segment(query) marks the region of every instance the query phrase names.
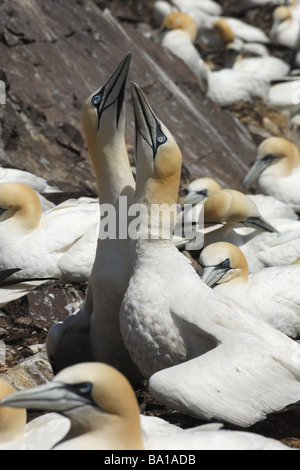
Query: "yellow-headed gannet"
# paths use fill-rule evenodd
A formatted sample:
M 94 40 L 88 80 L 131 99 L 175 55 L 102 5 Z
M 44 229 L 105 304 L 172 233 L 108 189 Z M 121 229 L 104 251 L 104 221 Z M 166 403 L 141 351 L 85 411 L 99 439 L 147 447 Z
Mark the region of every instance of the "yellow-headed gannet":
M 182 429 L 156 417 L 140 415 L 138 403 L 134 392 L 127 379 L 115 369 L 108 365 L 99 363 L 82 363 L 63 370 L 49 383 L 29 390 L 21 391 L 3 400 L 2 404 L 6 407 L 25 407 L 33 409 L 56 411 L 70 420 L 70 430 L 63 435 L 59 431 L 57 443 L 53 443 L 52 450 L 196 450 L 216 450 L 220 449 L 245 450 L 291 450 L 286 446 L 277 441 L 258 434 L 236 431 L 223 430 L 221 424 L 210 424 L 188 429 Z M 35 443 L 33 439 L 27 443 L 27 448 L 34 448 Z M 56 414 L 52 413 L 42 417 L 46 423 L 48 418 Z M 48 428 L 52 427 L 49 421 Z M 21 444 L 19 448 L 25 448 Z
M 259 145 L 255 162 L 250 169 L 243 182 L 245 187 L 256 186 L 258 190 L 265 194 L 270 195 L 286 203 L 292 205 L 298 212 L 300 209 L 300 153 L 298 147 L 293 143 L 283 138 L 277 137 L 271 137 L 266 139 Z
M 213 288 L 217 293 L 244 305 L 248 312 L 263 319 L 274 327 L 292 338 L 298 337 L 300 332 L 300 293 L 299 289 L 300 275 L 300 267 L 296 265 L 272 267 L 263 269 L 256 273 L 249 275 L 249 270 L 246 258 L 240 249 L 234 245 L 224 242 L 219 242 L 207 246 L 201 253 L 199 261 L 203 268 L 202 281 Z
M 132 240 L 131 255 L 132 265 L 130 282 L 120 310 L 120 325 L 123 338 L 132 358 L 145 377 L 149 378 L 150 391 L 156 400 L 190 415 L 208 420 L 215 419 L 229 422 L 245 427 L 264 419 L 271 412 L 282 410 L 289 404 L 297 402 L 300 397 L 300 345 L 262 320 L 249 314 L 237 304 L 226 301 L 203 283 L 188 259 L 174 247 L 170 239 L 175 218 L 173 205 L 176 204 L 181 172 L 181 153 L 172 135 L 156 116 L 137 85 L 133 85 L 132 91 L 136 117 L 136 154 L 137 172 L 136 201 L 140 210 L 138 220 L 140 229 L 136 240 Z
M 58 205 L 47 211 L 42 212 L 41 203 L 37 193 L 30 187 L 21 183 L 2 183 L 0 187 L 0 206 L 1 210 L 0 231 L 0 269 L 8 269 L 16 266 L 22 270 L 13 274 L 13 279 L 51 277 L 58 278 L 64 282 L 73 281 L 86 282 L 90 274 L 96 250 L 97 232 L 99 221 L 97 216 L 99 209 L 97 203 L 79 204 L 66 204 Z M 72 250 L 72 259 L 69 258 L 68 250 Z

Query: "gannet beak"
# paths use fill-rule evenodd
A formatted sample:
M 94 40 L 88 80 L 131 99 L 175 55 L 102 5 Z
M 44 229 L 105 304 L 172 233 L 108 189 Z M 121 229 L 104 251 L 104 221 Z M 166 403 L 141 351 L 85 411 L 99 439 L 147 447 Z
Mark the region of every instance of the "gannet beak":
M 220 279 L 222 279 L 227 272 L 232 268 L 229 267 L 227 268 L 219 266 L 208 266 L 203 268 L 203 272 L 201 276 L 202 281 L 210 287 L 212 287 L 218 283 Z
M 244 225 L 244 226 L 254 228 L 259 231 L 274 232 L 278 232 L 278 230 L 262 217 L 250 217 L 241 223 Z
M 197 191 L 190 191 L 187 195 L 184 200 L 184 204 L 190 204 L 194 205 L 195 204 L 200 203 L 206 199 L 207 199 L 208 195 L 208 193 L 207 189 L 203 189 L 205 190 Z
M 54 381 L 50 383 L 27 390 L 17 392 L 6 397 L 0 402 L 0 406 L 9 406 L 17 408 L 23 408 L 47 411 L 54 411 L 62 413 L 65 413 L 75 408 L 78 408 L 87 405 L 97 406 L 94 402 L 91 396 L 91 383 L 84 383 L 72 385 Z
M 243 185 L 247 188 L 248 188 L 256 184 L 256 182 L 262 172 L 268 167 L 278 158 L 270 154 L 264 157 L 264 158 L 260 160 L 256 160 L 246 176 L 243 181 Z
M 92 98 L 92 104 L 96 107 L 98 116 L 98 130 L 100 127 L 101 117 L 104 111 L 114 105 L 117 107 L 117 112 L 116 123 L 118 127 L 118 124 L 122 106 L 124 99 L 126 83 L 129 71 L 132 55 L 131 53 L 128 53 L 121 62 L 116 70 L 110 78 L 105 85 L 102 86 L 98 92 L 96 92 Z
M 153 161 L 155 159 L 159 145 L 163 144 L 167 140 L 161 129 L 161 124 L 159 120 L 154 113 L 149 104 L 141 89 L 137 84 L 132 82 L 131 87 L 134 109 L 136 125 L 136 140 L 140 139 L 147 143 L 151 147 L 153 156 Z

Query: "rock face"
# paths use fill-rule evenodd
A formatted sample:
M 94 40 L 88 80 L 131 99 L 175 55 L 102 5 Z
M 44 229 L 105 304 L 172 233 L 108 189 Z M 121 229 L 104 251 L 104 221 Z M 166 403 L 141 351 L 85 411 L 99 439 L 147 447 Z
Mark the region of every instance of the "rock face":
M 104 2 L 94 2 L 90 0 L 54 0 L 50 2 L 39 0 L 2 0 L 0 4 L 0 47 L 1 65 L 0 78 L 5 82 L 7 91 L 6 102 L 0 109 L 0 119 L 2 138 L 0 149 L 0 163 L 4 166 L 10 166 L 33 172 L 48 179 L 58 185 L 61 190 L 96 194 L 95 177 L 85 144 L 81 123 L 81 108 L 88 95 L 106 81 L 126 53 L 133 52 L 130 78 L 142 86 L 154 110 L 175 136 L 182 150 L 184 165 L 192 178 L 205 175 L 214 174 L 223 185 L 241 189 L 241 182 L 255 155 L 255 146 L 248 132 L 240 123 L 203 96 L 196 82 L 183 63 L 155 44 L 150 28 L 142 27 L 140 20 L 133 21 L 118 14 L 119 20 L 108 10 L 103 9 Z M 126 133 L 128 147 L 132 150 L 134 142 L 134 124 L 130 93 L 128 88 L 126 97 L 127 105 Z

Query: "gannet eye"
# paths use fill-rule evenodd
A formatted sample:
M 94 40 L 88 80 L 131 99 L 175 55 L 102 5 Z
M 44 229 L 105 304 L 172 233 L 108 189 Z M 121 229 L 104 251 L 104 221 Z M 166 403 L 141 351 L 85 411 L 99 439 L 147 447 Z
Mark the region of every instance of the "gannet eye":
M 224 262 L 221 263 L 221 266 L 224 268 L 229 268 L 230 266 L 230 261 L 228 257 Z
M 82 395 L 90 395 L 90 394 L 92 390 L 92 384 L 89 382 L 85 382 L 77 385 L 77 391 Z
M 101 96 L 100 95 L 96 95 L 92 97 L 91 103 L 95 106 L 96 106 L 100 103 L 101 99 Z
M 160 145 L 165 143 L 167 140 L 166 136 L 163 134 L 162 134 L 158 136 L 157 139 L 158 144 L 160 144 Z

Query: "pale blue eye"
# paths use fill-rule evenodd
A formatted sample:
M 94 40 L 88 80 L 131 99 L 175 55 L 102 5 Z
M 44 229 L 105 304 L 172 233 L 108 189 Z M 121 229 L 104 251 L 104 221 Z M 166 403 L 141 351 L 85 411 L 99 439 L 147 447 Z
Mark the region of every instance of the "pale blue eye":
M 227 268 L 231 267 L 230 266 L 230 261 L 228 258 L 222 263 L 222 267 Z
M 101 100 L 101 97 L 99 95 L 95 95 L 92 99 L 91 101 L 94 106 L 95 104 L 95 106 L 99 104 Z
M 157 137 L 157 142 L 160 144 L 164 144 L 167 140 L 166 136 L 162 135 L 161 135 Z

